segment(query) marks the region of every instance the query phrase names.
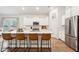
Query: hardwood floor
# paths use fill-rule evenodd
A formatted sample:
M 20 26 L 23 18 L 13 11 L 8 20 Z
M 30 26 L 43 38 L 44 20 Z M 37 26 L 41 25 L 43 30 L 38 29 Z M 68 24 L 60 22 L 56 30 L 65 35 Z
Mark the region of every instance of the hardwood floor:
M 62 41 L 55 38 L 53 38 L 51 39 L 52 43 L 52 52 L 76 52 L 74 50 L 69 47 L 63 42 Z

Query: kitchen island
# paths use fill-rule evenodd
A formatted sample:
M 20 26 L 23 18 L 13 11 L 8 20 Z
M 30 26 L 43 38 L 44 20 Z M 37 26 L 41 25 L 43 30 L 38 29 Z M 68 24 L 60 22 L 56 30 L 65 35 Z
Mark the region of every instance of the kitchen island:
M 11 33 L 12 37 L 16 38 L 14 37 L 16 37 L 16 33 L 24 33 L 25 35 L 26 37 L 27 35 L 28 45 L 29 43 L 29 34 L 34 33 L 38 34 L 38 40 L 39 48 L 41 48 L 41 39 L 42 41 L 41 36 L 43 34 L 51 34 L 53 32 L 46 30 L 37 31 L 27 30 L 23 30 L 23 32 L 18 32 L 15 30 L 16 31 L 6 32 L 2 32 L 2 34 L 7 33 Z M 14 42 L 15 41 L 16 42 L 16 39 L 12 39 L 11 44 L 15 43 Z M 50 40 L 50 49 L 51 47 L 51 38 Z M 14 46 L 11 45 L 11 47 L 15 48 L 14 47 L 16 46 L 12 45 Z M 25 46 L 20 46 L 23 48 Z M 19 43 L 20 42 L 17 43 L 18 45 Z M 35 46 L 36 45 L 32 46 L 35 47 Z M 15 44 L 15 45 L 16 45 L 17 44 Z M 17 45 L 17 47 L 18 47 L 18 46 Z M 46 46 L 45 45 L 45 47 L 46 47 Z

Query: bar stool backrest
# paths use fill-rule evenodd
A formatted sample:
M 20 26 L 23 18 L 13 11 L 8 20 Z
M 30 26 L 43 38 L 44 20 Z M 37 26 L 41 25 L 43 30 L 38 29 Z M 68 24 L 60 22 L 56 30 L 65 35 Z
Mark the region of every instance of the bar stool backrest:
M 4 40 L 12 40 L 12 38 L 11 33 L 3 33 L 2 36 Z
M 23 33 L 16 33 L 16 39 L 19 40 L 25 40 L 25 34 Z
M 43 39 L 41 40 L 50 40 L 51 38 L 51 34 L 49 33 L 43 33 L 41 38 Z
M 30 33 L 29 36 L 29 40 L 38 40 L 38 34 L 34 33 Z

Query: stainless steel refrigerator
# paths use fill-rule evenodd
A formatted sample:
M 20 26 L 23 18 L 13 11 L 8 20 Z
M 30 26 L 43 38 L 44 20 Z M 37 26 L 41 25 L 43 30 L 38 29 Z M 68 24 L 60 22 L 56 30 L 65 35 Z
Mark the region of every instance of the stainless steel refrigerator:
M 79 51 L 79 43 L 78 45 L 79 41 L 79 23 L 78 25 L 79 21 L 79 16 L 74 16 L 70 17 L 66 19 L 65 20 L 65 42 L 68 46 L 72 48 L 76 51 Z

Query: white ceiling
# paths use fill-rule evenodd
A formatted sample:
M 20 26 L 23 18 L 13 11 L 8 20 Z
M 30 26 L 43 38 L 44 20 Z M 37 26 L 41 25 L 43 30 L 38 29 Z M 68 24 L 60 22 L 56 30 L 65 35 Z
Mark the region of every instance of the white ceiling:
M 24 5 L 24 10 L 22 9 L 23 7 L 21 6 L 0 6 L 0 16 L 1 14 L 4 15 L 22 15 L 27 14 L 31 15 L 29 14 L 40 15 L 47 15 L 49 11 L 49 7 L 47 6 L 39 6 L 39 11 L 38 9 L 37 11 L 35 6 L 25 6 Z

